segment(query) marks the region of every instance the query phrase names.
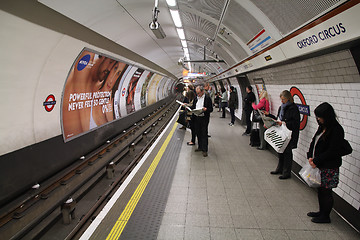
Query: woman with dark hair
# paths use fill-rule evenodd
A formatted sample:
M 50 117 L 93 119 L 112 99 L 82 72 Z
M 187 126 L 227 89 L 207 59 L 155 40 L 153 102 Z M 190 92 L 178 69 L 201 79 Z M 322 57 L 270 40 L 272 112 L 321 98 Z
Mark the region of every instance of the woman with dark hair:
M 307 215 L 312 218 L 311 222 L 318 223 L 330 223 L 330 213 L 332 209 L 334 201 L 332 193 L 332 188 L 336 188 L 339 182 L 339 168 L 342 164 L 342 160 L 340 152 L 343 145 L 341 144 L 344 140 L 344 130 L 337 120 L 335 112 L 332 106 L 329 103 L 325 102 L 319 105 L 314 111 L 317 121 L 319 126 L 312 140 L 307 156 L 310 165 L 314 168 L 316 167 L 320 169 L 321 175 L 321 184 L 318 190 L 318 194 L 319 212 L 309 212 Z
M 271 172 L 271 174 L 282 174 L 278 179 L 287 179 L 291 177 L 291 171 L 292 167 L 293 157 L 292 149 L 297 148 L 298 138 L 299 138 L 300 120 L 300 114 L 299 110 L 297 106 L 294 102 L 293 98 L 291 94 L 288 90 L 281 91 L 280 97 L 282 104 L 279 108 L 277 118 L 264 110 L 264 114 L 269 116 L 275 119 L 279 118 L 278 125 L 285 123 L 287 128 L 292 131 L 291 138 L 290 142 L 288 144 L 283 153 L 278 154 L 279 161 L 276 170 Z

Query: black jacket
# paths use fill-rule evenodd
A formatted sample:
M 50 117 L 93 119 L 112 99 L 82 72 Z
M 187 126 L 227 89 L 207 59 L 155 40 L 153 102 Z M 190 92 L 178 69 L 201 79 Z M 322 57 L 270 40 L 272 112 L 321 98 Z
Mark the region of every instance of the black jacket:
M 319 127 L 312 140 L 309 150 L 307 154 L 307 158 L 313 157 L 313 161 L 315 165 L 319 168 L 323 168 L 332 169 L 340 167 L 342 163 L 342 159 L 340 155 L 340 149 L 343 145 L 341 144 L 344 138 L 344 131 L 341 125 L 337 122 L 331 129 L 327 135 L 323 134 L 318 141 L 315 147 L 315 156 L 313 156 L 313 152 L 315 141 L 315 137 L 322 133 L 322 127 Z
M 244 108 L 242 108 L 246 111 L 251 111 L 253 110 L 252 105 L 253 102 L 255 102 L 255 94 L 253 92 L 249 92 L 251 93 L 248 93 L 244 99 Z
M 210 114 L 213 110 L 213 106 L 212 101 L 209 95 L 204 93 L 205 98 L 204 99 L 204 103 L 203 107 L 207 108 L 207 109 L 204 113 L 204 114 L 206 117 L 210 117 Z M 193 104 L 191 108 L 194 109 L 196 108 L 196 104 L 198 100 L 197 97 L 196 97 L 193 102 Z
M 232 108 L 237 109 L 238 107 L 238 100 L 237 93 L 235 92 L 230 92 L 230 96 L 228 104 L 229 104 L 229 108 Z
M 292 103 L 284 108 L 284 118 L 282 121 L 286 122 L 286 127 L 290 130 L 292 131 L 291 139 L 289 143 L 289 144 L 292 148 L 293 149 L 297 148 L 298 138 L 299 140 L 300 122 L 300 113 L 298 108 L 296 104 Z M 270 114 L 269 116 L 275 119 L 279 117 L 281 109 L 281 105 L 278 110 L 278 113 L 276 118 L 275 116 Z

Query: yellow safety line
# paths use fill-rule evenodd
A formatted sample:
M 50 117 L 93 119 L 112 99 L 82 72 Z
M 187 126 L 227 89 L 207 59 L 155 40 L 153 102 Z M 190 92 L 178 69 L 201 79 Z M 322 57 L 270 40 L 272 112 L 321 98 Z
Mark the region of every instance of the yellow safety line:
M 123 231 L 134 210 L 144 191 L 154 172 L 165 150 L 168 145 L 173 134 L 178 124 L 179 123 L 175 123 L 170 133 L 163 144 L 153 161 L 137 188 L 118 219 L 117 220 L 111 231 L 105 240 L 118 240 Z

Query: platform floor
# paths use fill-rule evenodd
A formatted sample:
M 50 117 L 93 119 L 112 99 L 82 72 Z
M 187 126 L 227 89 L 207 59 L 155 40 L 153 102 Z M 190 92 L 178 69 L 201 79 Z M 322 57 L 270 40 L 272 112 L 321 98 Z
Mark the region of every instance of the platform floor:
M 258 150 L 249 145 L 249 136 L 241 136 L 245 129 L 237 124 L 229 126 L 229 113 L 225 119 L 219 118 L 220 114 L 215 108 L 211 118 L 209 128 L 209 148 L 208 157 L 203 157 L 201 152 L 195 152 L 196 146 L 189 146 L 185 143 L 190 140 L 190 130 L 180 130 L 179 124 L 173 133 L 172 138 L 158 165 L 175 159 L 175 167 L 166 180 L 170 183 L 168 190 L 164 187 L 164 191 L 167 195 L 164 203 L 163 197 L 158 204 L 157 214 L 154 218 L 142 216 L 141 211 L 129 217 L 120 239 L 155 239 L 162 240 L 219 239 L 223 240 L 242 239 L 327 239 L 360 239 L 360 235 L 332 210 L 331 216 L 332 224 L 318 224 L 312 223 L 306 213 L 317 209 L 317 194 L 314 189 L 309 188 L 295 177 L 285 180 L 280 180 L 276 176 L 269 173 L 276 168 L 277 158 L 272 152 Z M 116 203 L 108 215 L 115 216 L 104 219 L 90 238 L 95 239 L 106 239 L 110 231 L 127 203 L 124 197 L 119 197 L 121 203 Z M 147 231 L 143 222 L 148 222 L 152 227 L 154 233 L 141 237 L 122 235 L 136 231 L 140 232 Z M 153 159 L 173 127 L 174 120 L 158 146 L 147 159 Z M 149 193 L 145 194 L 141 197 L 142 204 L 135 207 L 146 209 Z M 141 181 L 135 180 L 136 184 L 129 184 L 134 189 Z M 149 187 L 145 190 L 153 191 L 160 188 Z M 129 199 L 133 190 L 126 194 L 126 189 L 124 194 Z M 145 219 L 141 224 L 135 218 Z M 142 167 L 150 166 L 149 162 Z M 169 148 L 175 144 L 177 148 Z M 154 176 L 161 171 L 155 171 Z

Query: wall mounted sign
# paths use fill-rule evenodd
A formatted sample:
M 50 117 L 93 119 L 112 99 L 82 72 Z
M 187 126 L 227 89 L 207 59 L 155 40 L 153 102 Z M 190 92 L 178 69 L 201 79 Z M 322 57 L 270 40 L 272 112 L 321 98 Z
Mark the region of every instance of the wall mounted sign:
M 45 109 L 47 112 L 51 112 L 53 109 L 56 103 L 55 96 L 52 94 L 50 94 L 43 103 L 43 105 Z
M 290 92 L 294 98 L 296 96 L 300 99 L 301 103 L 301 104 L 296 103 L 296 104 L 298 107 L 301 115 L 302 113 L 303 117 L 300 123 L 300 130 L 303 130 L 306 126 L 308 118 L 309 115 L 310 117 L 310 108 L 306 103 L 305 99 L 303 95 L 299 89 L 295 87 L 291 87 Z

